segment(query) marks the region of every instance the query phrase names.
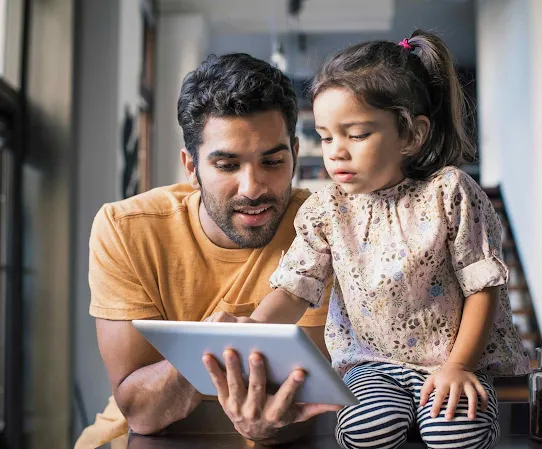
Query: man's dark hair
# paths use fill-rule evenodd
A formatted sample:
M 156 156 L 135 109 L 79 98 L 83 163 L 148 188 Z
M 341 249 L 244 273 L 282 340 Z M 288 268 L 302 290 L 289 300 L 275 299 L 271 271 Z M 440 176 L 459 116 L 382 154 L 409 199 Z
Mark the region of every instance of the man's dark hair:
M 243 53 L 233 53 L 221 56 L 211 55 L 196 69 L 188 74 L 184 79 L 177 106 L 178 121 L 183 130 L 185 145 L 192 156 L 197 167 L 198 149 L 202 142 L 203 129 L 209 117 L 247 116 L 257 113 L 275 110 L 282 111 L 293 147 L 298 111 L 297 97 L 291 81 L 279 70 L 268 63 Z

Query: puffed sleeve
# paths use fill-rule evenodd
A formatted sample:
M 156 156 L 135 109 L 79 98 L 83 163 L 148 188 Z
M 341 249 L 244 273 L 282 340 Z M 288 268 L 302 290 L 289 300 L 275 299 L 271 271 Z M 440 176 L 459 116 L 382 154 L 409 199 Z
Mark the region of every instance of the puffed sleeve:
M 459 170 L 454 170 L 446 174 L 446 191 L 444 197 L 444 206 L 448 224 L 448 246 L 452 264 L 465 298 L 486 288 L 503 285 L 508 282 L 508 270 L 502 259 L 502 227 L 499 218 L 486 194 L 476 182 L 467 174 Z
M 332 266 L 331 253 L 327 236 L 329 226 L 328 219 L 329 215 L 316 192 L 308 198 L 298 211 L 294 223 L 296 231 L 296 236 L 288 251 L 281 259 L 278 267 L 272 276 L 270 282 L 272 288 L 281 288 L 309 302 L 313 308 L 321 306 L 329 277 L 332 273 Z

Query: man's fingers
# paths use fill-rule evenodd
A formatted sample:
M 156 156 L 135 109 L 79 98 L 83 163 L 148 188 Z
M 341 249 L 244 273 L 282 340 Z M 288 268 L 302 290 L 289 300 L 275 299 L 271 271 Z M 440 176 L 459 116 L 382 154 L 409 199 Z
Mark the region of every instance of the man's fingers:
M 336 405 L 314 404 L 298 404 L 299 412 L 293 422 L 305 422 L 313 417 L 323 413 L 330 412 L 336 412 L 342 409 L 344 406 Z
M 422 407 L 426 405 L 429 399 L 430 395 L 434 389 L 434 385 L 433 378 L 431 375 L 426 381 L 423 386 L 420 392 L 420 406 L 423 406 Z
M 464 386 L 465 395 L 467 396 L 468 400 L 468 418 L 473 421 L 476 417 L 476 413 L 478 398 L 475 387 L 469 383 Z
M 273 401 L 270 405 L 267 412 L 267 419 L 270 421 L 275 423 L 282 422 L 284 417 L 289 410 L 293 403 L 295 393 L 305 380 L 305 373 L 300 370 L 294 370 L 289 376 L 286 381 L 282 384 L 277 392 L 274 396 Z
M 225 374 L 216 361 L 213 356 L 209 354 L 205 354 L 202 358 L 205 367 L 209 373 L 212 381 L 216 388 L 219 402 L 223 405 L 228 398 L 229 394 L 227 380 Z
M 455 412 L 461 396 L 462 391 L 460 387 L 456 384 L 452 384 L 450 388 L 450 392 L 448 398 L 448 402 L 445 416 L 446 420 L 452 420 L 455 415 Z
M 245 409 L 245 416 L 252 419 L 259 419 L 264 408 L 267 397 L 266 388 L 266 373 L 264 361 L 261 355 L 256 353 L 252 353 L 249 358 L 249 381 L 247 398 L 244 409 Z
M 229 411 L 233 414 L 238 415 L 240 412 L 241 406 L 245 400 L 246 396 L 246 389 L 245 382 L 242 376 L 240 360 L 234 350 L 226 349 L 223 354 L 226 370 L 226 376 L 229 393 Z

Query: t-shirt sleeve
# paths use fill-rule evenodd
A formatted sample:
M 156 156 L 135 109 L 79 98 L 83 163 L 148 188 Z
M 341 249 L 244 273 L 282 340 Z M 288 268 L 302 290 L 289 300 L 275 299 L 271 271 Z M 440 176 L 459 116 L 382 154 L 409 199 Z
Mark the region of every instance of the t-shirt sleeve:
M 127 248 L 126 236 L 119 230 L 118 223 L 113 219 L 111 205 L 105 205 L 100 210 L 93 221 L 89 245 L 89 282 L 91 293 L 90 313 L 93 317 L 114 320 L 128 320 L 153 318 L 161 316 L 159 311 L 144 289 L 133 265 L 131 257 Z
M 321 307 L 326 291 L 326 287 L 332 272 L 332 264 L 330 248 L 327 240 L 326 233 L 328 226 L 328 214 L 323 207 L 317 194 L 312 194 L 300 208 L 294 221 L 296 236 L 287 253 L 281 257 L 278 267 L 273 274 L 270 281 L 272 288 L 281 288 L 311 303 L 312 308 Z
M 503 285 L 508 282 L 508 270 L 502 259 L 502 228 L 499 218 L 486 194 L 470 176 L 462 172 L 458 171 L 447 174 L 449 190 L 444 195 L 444 202 L 448 224 L 448 246 L 454 271 L 465 297 L 475 294 L 485 288 Z

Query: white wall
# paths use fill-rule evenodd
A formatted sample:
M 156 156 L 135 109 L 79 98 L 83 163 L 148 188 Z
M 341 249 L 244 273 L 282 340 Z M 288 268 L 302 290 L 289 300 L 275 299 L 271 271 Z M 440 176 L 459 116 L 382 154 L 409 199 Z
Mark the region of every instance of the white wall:
M 121 173 L 123 166 L 121 155 L 121 129 L 125 105 L 129 104 L 133 112 L 138 111 L 140 70 L 142 50 L 142 21 L 138 0 L 94 0 L 81 2 L 80 17 L 80 40 L 77 54 L 76 69 L 78 84 L 76 91 L 76 107 L 78 163 L 77 210 L 77 233 L 75 249 L 74 347 L 74 381 L 82 393 L 83 402 L 89 421 L 93 423 L 96 413 L 102 411 L 111 392 L 105 368 L 97 347 L 95 321 L 89 314 L 90 294 L 88 283 L 88 241 L 93 218 L 100 207 L 105 203 L 121 199 Z M 74 403 L 74 437 L 79 436 L 83 424 Z
M 117 107 L 119 66 L 119 35 L 118 31 L 120 8 L 119 2 L 107 0 L 82 2 L 80 12 L 81 34 L 76 71 L 79 84 L 75 94 L 77 99 L 76 117 L 78 122 L 77 145 L 79 157 L 78 166 L 77 221 L 74 314 L 75 321 L 74 326 L 74 380 L 81 393 L 88 420 L 92 422 L 96 413 L 105 406 L 110 390 L 106 372 L 97 345 L 94 319 L 89 316 L 90 293 L 88 283 L 88 242 L 93 217 L 104 202 L 119 200 L 118 149 L 119 145 Z M 79 435 L 83 425 L 78 410 L 74 407 L 74 435 Z
M 542 52 L 539 47 L 542 40 L 542 2 L 535 0 L 530 0 L 529 11 L 532 49 L 531 53 L 533 57 L 531 68 L 531 97 L 533 106 L 531 110 L 532 130 L 532 147 L 533 151 L 532 160 L 533 164 L 532 171 L 532 196 L 533 222 L 533 246 L 532 259 L 529 274 L 530 287 L 535 293 L 539 323 L 542 323 L 542 215 L 542 82 Z
M 537 230 L 542 229 L 542 210 L 540 174 L 542 170 L 541 150 L 542 146 L 542 92 L 539 85 L 542 73 L 542 56 L 538 42 L 542 20 L 542 12 L 539 0 L 477 0 L 478 21 L 477 40 L 479 58 L 478 79 L 480 130 L 481 181 L 484 186 L 501 185 L 502 190 L 537 313 L 538 320 L 542 323 L 542 282 L 539 274 L 542 266 L 542 240 Z
M 140 1 L 136 0 L 116 0 L 120 2 L 119 51 L 119 70 L 118 79 L 119 89 L 117 111 L 117 125 L 119 130 L 121 130 L 125 115 L 125 108 L 128 107 L 131 114 L 137 117 L 139 111 L 140 101 L 140 84 L 141 74 L 143 38 L 143 21 L 140 6 Z M 120 181 L 124 167 L 124 163 L 121 145 L 121 134 L 119 131 L 117 149 L 118 161 L 117 165 L 119 180 L 119 195 L 123 195 Z
M 157 56 L 157 72 L 155 106 L 155 135 L 154 146 L 155 150 L 153 165 L 153 182 L 155 186 L 172 184 L 186 180 L 185 174 L 180 162 L 179 153 L 184 144 L 182 136 L 182 131 L 177 121 L 177 100 L 183 80 L 187 73 L 195 69 L 205 57 L 205 50 L 207 46 L 207 28 L 206 23 L 200 15 L 192 14 L 169 13 L 160 17 L 158 25 Z
M 23 8 L 24 6 L 22 1 L 7 1 L 5 13 L 5 27 L 2 32 L 5 33 L 3 45 L 4 45 L 3 52 L 4 61 L 2 75 L 7 82 L 18 89 L 20 85 L 22 43 L 23 15 Z
M 417 28 L 434 31 L 444 38 L 460 65 L 467 67 L 474 67 L 476 62 L 475 18 L 473 1 L 457 2 L 405 0 L 396 0 L 393 20 L 389 31 L 361 31 L 357 33 L 307 33 L 307 51 L 303 53 L 299 50 L 294 36 L 284 38 L 283 43 L 289 62 L 288 74 L 300 77 L 311 76 L 330 53 L 349 45 L 372 39 L 381 39 L 399 41 L 409 36 Z M 244 34 L 211 30 L 207 52 L 221 54 L 232 52 L 246 52 L 261 59 L 269 60 L 272 49 L 272 37 L 270 33 Z
M 501 178 L 501 166 L 502 142 L 499 135 L 500 127 L 499 123 L 500 119 L 498 105 L 501 87 L 497 79 L 501 72 L 494 69 L 499 65 L 500 53 L 491 49 L 495 42 L 497 27 L 504 24 L 503 1 L 495 0 L 495 6 L 486 0 L 477 2 L 478 13 L 476 15 L 477 39 L 477 74 L 478 96 L 478 122 L 481 184 L 486 187 L 494 187 L 500 184 Z
M 5 64 L 6 42 L 6 24 L 7 8 L 7 4 L 6 0 L 0 0 L 0 74 L 4 75 L 5 69 Z

